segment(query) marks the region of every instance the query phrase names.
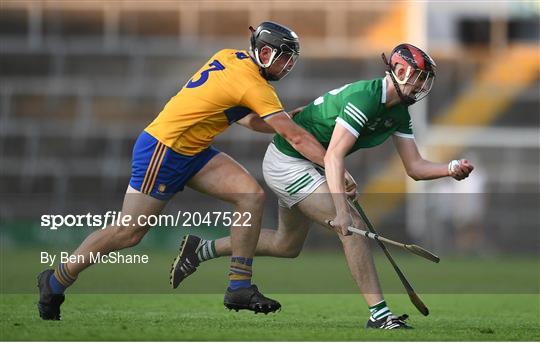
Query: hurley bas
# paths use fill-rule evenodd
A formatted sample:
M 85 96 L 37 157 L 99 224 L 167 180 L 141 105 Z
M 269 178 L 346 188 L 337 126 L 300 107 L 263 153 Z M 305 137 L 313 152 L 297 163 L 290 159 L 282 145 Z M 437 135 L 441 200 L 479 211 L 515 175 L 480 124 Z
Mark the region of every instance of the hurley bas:
M 112 252 L 108 254 L 103 254 L 99 252 L 94 253 L 90 251 L 90 255 L 87 257 L 83 255 L 71 255 L 67 252 L 60 252 L 60 255 L 50 253 L 41 251 L 41 263 L 43 264 L 54 265 L 57 261 L 57 257 L 59 257 L 59 263 L 87 263 L 86 259 L 89 259 L 88 263 L 95 264 L 101 263 L 104 264 L 145 264 L 149 263 L 149 256 L 145 254 L 123 254 L 119 252 Z

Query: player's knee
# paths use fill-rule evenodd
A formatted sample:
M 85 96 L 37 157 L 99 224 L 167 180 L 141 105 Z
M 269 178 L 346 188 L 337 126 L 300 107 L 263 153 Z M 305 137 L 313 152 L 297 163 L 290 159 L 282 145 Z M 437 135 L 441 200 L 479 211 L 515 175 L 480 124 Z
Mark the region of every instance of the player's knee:
M 131 234 L 126 243 L 127 245 L 127 247 L 131 247 L 135 246 L 139 244 L 143 238 L 145 234 L 146 233 L 142 231 L 144 230 L 132 230 L 135 231 L 135 232 Z
M 261 186 L 256 183 L 247 187 L 242 194 L 239 194 L 236 200 L 236 204 L 243 207 L 256 208 L 262 208 L 264 205 L 265 197 L 265 193 Z
M 114 231 L 113 236 L 114 242 L 115 240 L 120 248 L 129 248 L 138 245 L 146 233 L 147 230 L 143 228 L 125 227 L 117 227 L 112 231 Z
M 293 247 L 285 250 L 283 256 L 281 257 L 288 258 L 295 258 L 299 256 L 301 252 L 301 248 L 297 248 Z
M 300 245 L 293 244 L 289 242 L 284 242 L 286 243 L 282 243 L 277 246 L 277 250 L 280 257 L 287 258 L 295 258 L 299 256 L 303 247 Z
M 266 196 L 264 190 L 258 184 L 255 190 L 254 189 L 253 197 L 253 201 L 259 206 L 264 206 L 265 198 Z

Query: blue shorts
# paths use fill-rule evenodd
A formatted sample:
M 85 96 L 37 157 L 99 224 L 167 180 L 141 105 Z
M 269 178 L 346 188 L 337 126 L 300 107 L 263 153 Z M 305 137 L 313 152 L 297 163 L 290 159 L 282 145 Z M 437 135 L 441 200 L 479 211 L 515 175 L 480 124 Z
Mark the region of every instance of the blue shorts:
M 143 131 L 138 138 L 133 149 L 132 166 L 132 175 L 129 183 L 131 187 L 141 192 L 161 200 L 168 200 L 178 192 L 183 190 L 186 183 L 191 178 L 207 164 L 213 157 L 219 153 L 217 149 L 210 147 L 199 153 L 193 156 L 189 156 L 177 153 L 160 142 L 148 133 Z

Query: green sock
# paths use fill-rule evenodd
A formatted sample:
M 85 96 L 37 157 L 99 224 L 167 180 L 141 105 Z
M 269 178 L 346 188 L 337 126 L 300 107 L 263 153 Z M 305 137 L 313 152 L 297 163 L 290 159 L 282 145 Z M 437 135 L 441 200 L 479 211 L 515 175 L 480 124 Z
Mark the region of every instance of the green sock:
M 389 309 L 384 299 L 382 301 L 378 303 L 373 306 L 369 307 L 370 312 L 371 316 L 370 319 L 374 320 L 378 320 L 392 314 L 392 313 Z
M 202 240 L 199 244 L 199 245 L 196 251 L 200 262 L 206 261 L 214 258 L 218 257 L 216 252 L 215 245 L 215 241 L 213 240 Z

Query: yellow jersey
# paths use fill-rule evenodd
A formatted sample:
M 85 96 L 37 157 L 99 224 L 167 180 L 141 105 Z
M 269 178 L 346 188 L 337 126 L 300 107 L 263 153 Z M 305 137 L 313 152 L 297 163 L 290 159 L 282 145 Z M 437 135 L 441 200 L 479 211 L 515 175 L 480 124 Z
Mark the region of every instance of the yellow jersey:
M 156 118 L 144 130 L 162 143 L 177 152 L 186 155 L 192 156 L 206 149 L 212 142 L 214 138 L 229 126 L 249 113 L 254 112 L 263 117 L 282 111 L 283 107 L 273 87 L 261 75 L 258 67 L 245 50 L 224 49 L 218 52 L 191 78 L 175 96 L 171 98 Z

